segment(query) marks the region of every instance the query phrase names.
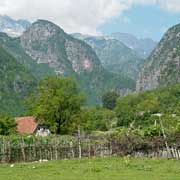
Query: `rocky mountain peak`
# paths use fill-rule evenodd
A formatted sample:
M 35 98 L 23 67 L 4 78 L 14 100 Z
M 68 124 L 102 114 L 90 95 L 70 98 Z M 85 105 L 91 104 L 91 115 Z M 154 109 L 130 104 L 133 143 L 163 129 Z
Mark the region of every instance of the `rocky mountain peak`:
M 49 21 L 45 20 L 38 20 L 30 26 L 24 33 L 21 39 L 25 38 L 23 37 L 37 39 L 39 38 L 40 41 L 45 40 L 47 40 L 52 37 L 58 34 L 59 36 L 61 33 L 63 37 L 65 34 L 63 30 L 59 27 L 53 23 Z
M 146 61 L 145 65 L 140 74 L 139 81 L 138 79 L 137 86 L 137 90 L 148 90 L 156 88 L 160 86 L 164 86 L 173 84 L 178 83 L 180 82 L 180 24 L 174 26 L 167 31 L 160 42 L 157 47 Z
M 45 20 L 38 20 L 37 22 L 33 23 L 31 27 L 26 30 L 21 37 L 21 44 L 24 49 L 29 56 L 37 61 L 37 63 L 42 63 L 47 64 L 51 67 L 54 68 L 57 74 L 63 74 L 70 73 L 74 72 L 79 73 L 83 71 L 87 71 L 90 72 L 97 67 L 101 67 L 100 61 L 93 50 L 92 50 L 90 46 L 83 42 L 74 38 L 67 34 L 59 27 L 53 23 Z

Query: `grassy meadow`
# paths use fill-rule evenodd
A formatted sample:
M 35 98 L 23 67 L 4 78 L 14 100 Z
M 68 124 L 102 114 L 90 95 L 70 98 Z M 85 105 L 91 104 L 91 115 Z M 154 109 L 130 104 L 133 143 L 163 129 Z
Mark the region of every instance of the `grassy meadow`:
M 124 157 L 126 158 L 114 157 L 108 157 L 106 158 L 80 159 L 68 160 L 56 161 L 52 161 L 40 163 L 41 162 L 31 163 L 21 163 L 12 165 L 8 164 L 0 165 L 0 180 L 180 180 L 180 161 L 172 160 L 143 159 L 139 158 L 132 158 Z

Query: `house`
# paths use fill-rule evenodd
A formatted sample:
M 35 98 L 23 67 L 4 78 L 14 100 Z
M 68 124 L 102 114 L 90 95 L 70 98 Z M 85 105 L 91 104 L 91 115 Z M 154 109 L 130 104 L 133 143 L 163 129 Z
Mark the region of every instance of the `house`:
M 31 116 L 26 116 L 28 117 L 18 117 L 15 119 L 17 124 L 17 132 L 20 134 L 30 134 L 30 135 L 34 134 L 38 136 L 46 136 L 50 135 L 50 133 L 49 129 L 46 128 L 46 126 L 38 124 L 35 120 L 35 118 Z

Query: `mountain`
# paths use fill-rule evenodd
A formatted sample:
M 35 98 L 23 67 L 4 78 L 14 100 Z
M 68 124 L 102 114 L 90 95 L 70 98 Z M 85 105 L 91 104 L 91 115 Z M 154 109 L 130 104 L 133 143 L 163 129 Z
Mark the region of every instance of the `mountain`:
M 92 49 L 87 44 L 83 42 L 73 38 L 64 32 L 61 28 L 50 22 L 44 20 L 40 20 L 32 24 L 32 26 L 28 29 L 23 34 L 20 38 L 21 44 L 26 53 L 39 64 L 47 64 L 54 69 L 57 74 L 64 75 L 74 73 L 80 73 L 85 71 L 90 72 L 94 70 L 99 70 L 102 68 L 100 62 L 98 58 Z
M 23 101 L 24 98 L 31 90 L 36 84 L 36 80 L 31 73 L 24 68 L 21 64 L 19 64 L 17 60 L 1 47 L 0 48 L 0 98 L 0 112 L 9 113 L 11 113 L 11 115 L 19 115 L 24 112 L 24 108 Z
M 137 83 L 137 90 L 145 90 L 154 89 L 161 86 L 165 86 L 173 84 L 180 83 L 180 24 L 178 24 L 167 31 L 155 50 L 154 50 L 150 56 L 146 61 L 145 65 L 140 74 L 139 79 Z
M 153 40 L 149 38 L 141 39 L 136 38 L 135 36 L 127 33 L 122 33 L 119 32 L 111 34 L 111 37 L 120 41 L 130 48 L 134 50 L 139 54 L 141 58 L 147 58 L 151 53 L 156 46 L 157 44 L 158 43 Z
M 124 76 L 111 73 L 104 69 L 99 59 L 96 54 L 90 46 L 84 42 L 80 40 L 76 39 L 64 32 L 61 28 L 54 24 L 48 21 L 44 20 L 39 20 L 34 23 L 18 38 L 12 38 L 2 33 L 0 35 L 0 42 L 4 48 L 14 56 L 15 56 L 20 63 L 26 68 L 39 80 L 47 76 L 53 75 L 68 76 L 74 77 L 79 83 L 81 87 L 85 92 L 88 96 L 88 104 L 99 104 L 101 101 L 101 97 L 103 93 L 110 90 L 114 90 L 118 91 L 122 95 L 123 95 L 131 91 L 135 88 L 135 84 L 133 80 Z
M 84 41 L 92 47 L 98 56 L 104 68 L 111 72 L 120 73 L 121 73 L 133 79 L 136 79 L 139 72 L 141 66 L 144 62 L 144 60 L 138 56 L 138 54 L 133 50 L 129 48 L 121 42 L 115 39 L 113 39 L 101 36 L 94 36 L 82 35 L 78 33 L 74 34 L 71 35 L 74 37 L 80 39 Z
M 10 37 L 6 34 L 4 33 L 0 33 L 0 42 L 1 46 L 13 56 L 17 59 L 18 63 L 22 64 L 25 68 L 31 72 L 35 78 L 39 80 L 43 79 L 48 76 L 55 75 L 55 74 L 54 70 L 48 67 L 48 65 L 44 64 L 37 64 L 36 61 L 31 58 L 25 51 L 21 45 L 21 43 L 20 38 L 14 38 Z
M 7 16 L 3 15 L 5 16 L 0 15 L 0 32 L 2 32 L 6 33 L 10 36 L 15 37 L 22 35 L 22 34 L 31 24 L 31 23 L 25 20 L 15 20 L 9 17 L 10 16 Z

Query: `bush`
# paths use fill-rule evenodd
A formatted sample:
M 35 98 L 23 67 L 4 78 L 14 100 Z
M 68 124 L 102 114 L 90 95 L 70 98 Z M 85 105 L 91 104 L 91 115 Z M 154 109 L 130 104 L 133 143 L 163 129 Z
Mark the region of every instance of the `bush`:
M 15 119 L 12 118 L 7 115 L 3 114 L 0 114 L 0 135 L 7 135 L 5 136 L 13 134 L 16 132 L 16 124 Z

